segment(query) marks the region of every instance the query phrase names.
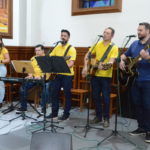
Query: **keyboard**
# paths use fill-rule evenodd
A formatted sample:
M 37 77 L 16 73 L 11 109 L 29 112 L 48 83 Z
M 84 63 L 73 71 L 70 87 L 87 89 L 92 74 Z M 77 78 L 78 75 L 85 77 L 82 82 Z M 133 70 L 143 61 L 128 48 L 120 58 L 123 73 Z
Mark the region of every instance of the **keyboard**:
M 36 84 L 40 83 L 42 83 L 40 84 L 44 83 L 44 80 L 42 79 L 31 79 L 16 77 L 0 77 L 0 81 L 2 81 L 12 83 L 18 83 L 29 82 L 38 83 Z

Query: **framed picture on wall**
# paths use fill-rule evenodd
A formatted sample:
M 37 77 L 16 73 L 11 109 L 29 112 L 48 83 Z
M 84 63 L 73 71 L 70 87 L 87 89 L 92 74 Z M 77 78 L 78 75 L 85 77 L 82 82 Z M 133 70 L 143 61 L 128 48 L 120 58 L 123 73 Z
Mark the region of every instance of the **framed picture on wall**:
M 12 33 L 13 34 L 12 28 L 13 22 L 12 24 L 13 9 L 13 0 L 0 0 L 0 35 L 4 38 L 11 38 L 13 37 Z
M 72 0 L 72 15 L 82 15 L 91 14 L 106 13 L 121 12 L 122 10 L 122 0 Z

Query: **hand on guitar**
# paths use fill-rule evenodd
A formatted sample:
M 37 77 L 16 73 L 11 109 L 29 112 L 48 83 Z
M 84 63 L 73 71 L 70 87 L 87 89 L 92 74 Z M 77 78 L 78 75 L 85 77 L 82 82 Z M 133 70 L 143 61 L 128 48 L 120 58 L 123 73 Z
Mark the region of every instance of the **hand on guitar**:
M 107 70 L 111 68 L 112 67 L 112 63 L 99 63 L 98 68 L 100 70 Z
M 146 60 L 150 59 L 150 57 L 149 52 L 144 50 L 143 48 L 140 52 L 141 58 L 145 59 Z
M 103 70 L 103 67 L 101 61 L 98 65 L 98 69 L 101 70 Z
M 119 66 L 121 70 L 125 70 L 125 63 L 122 59 L 119 65 Z

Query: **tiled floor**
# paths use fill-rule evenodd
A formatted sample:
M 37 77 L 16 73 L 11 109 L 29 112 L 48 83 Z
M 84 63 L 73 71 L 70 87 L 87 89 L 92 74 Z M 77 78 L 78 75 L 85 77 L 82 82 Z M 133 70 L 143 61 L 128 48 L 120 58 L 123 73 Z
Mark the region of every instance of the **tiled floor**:
M 70 120 L 58 123 L 59 126 L 64 127 L 64 129 L 56 129 L 57 132 L 66 133 L 72 134 L 73 150 L 150 150 L 150 144 L 148 144 L 144 143 L 144 136 L 142 136 L 132 137 L 128 135 L 128 132 L 135 129 L 137 125 L 135 120 L 128 119 L 126 118 L 118 117 L 117 128 L 118 133 L 116 137 L 115 134 L 101 144 L 101 145 L 97 146 L 97 142 L 98 143 L 111 134 L 114 129 L 115 125 L 115 116 L 112 117 L 110 123 L 110 127 L 106 129 L 103 130 L 103 131 L 95 129 L 90 129 L 87 133 L 87 137 L 85 138 L 84 139 L 85 131 L 83 128 L 74 128 L 75 125 L 86 125 L 86 121 L 87 111 L 85 108 L 83 112 L 80 112 L 77 108 L 73 109 L 72 109 L 71 113 Z M 4 115 L 0 112 L 0 150 L 29 150 L 32 136 L 32 131 L 36 130 L 44 126 L 42 125 L 44 124 L 36 124 L 30 125 L 33 120 L 29 119 L 21 120 L 23 119 L 19 118 L 11 122 L 9 122 L 9 120 L 17 116 L 19 116 L 14 113 L 16 112 L 11 112 L 11 113 Z M 31 110 L 26 114 L 33 117 L 34 118 L 36 118 L 37 114 Z M 132 141 L 135 145 L 131 144 L 126 140 Z M 37 120 L 43 120 L 42 116 Z M 98 124 L 96 127 L 103 127 Z M 124 138 L 121 137 L 120 134 L 123 135 Z M 60 115 L 62 112 L 62 110 L 60 110 Z M 94 116 L 90 116 L 91 119 Z

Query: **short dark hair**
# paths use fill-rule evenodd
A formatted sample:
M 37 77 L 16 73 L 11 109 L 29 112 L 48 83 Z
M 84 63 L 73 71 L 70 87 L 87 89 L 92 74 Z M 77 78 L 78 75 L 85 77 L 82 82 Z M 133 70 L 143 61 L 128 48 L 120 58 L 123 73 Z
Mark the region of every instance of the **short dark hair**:
M 138 24 L 141 25 L 145 26 L 145 30 L 146 29 L 150 31 L 150 24 L 147 22 L 143 22 Z
M 62 28 L 61 33 L 63 32 L 67 33 L 70 38 L 70 32 L 68 30 L 64 29 L 63 29 Z
M 43 51 L 45 49 L 43 45 L 41 44 L 39 44 L 34 47 L 36 48 L 40 47 Z
M 109 29 L 110 29 L 112 33 L 112 36 L 114 36 L 115 32 L 115 30 L 111 27 L 106 28 Z

